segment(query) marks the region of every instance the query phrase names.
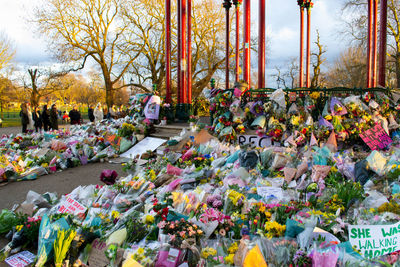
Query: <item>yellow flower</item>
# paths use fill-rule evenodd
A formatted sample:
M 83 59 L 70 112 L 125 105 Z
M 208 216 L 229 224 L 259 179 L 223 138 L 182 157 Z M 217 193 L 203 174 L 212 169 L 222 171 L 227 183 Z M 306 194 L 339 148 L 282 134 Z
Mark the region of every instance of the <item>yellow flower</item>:
M 112 218 L 116 219 L 120 217 L 120 213 L 117 211 L 112 211 L 111 215 L 112 217 Z
M 264 205 L 261 205 L 259 209 L 260 212 L 265 212 L 266 208 Z
M 237 252 L 236 251 L 238 250 L 238 243 L 236 242 L 234 242 L 228 249 L 229 254 L 233 254 Z
M 329 115 L 329 114 L 324 117 L 326 120 L 332 120 L 332 115 Z
M 334 166 L 332 166 L 331 169 L 332 172 L 335 173 L 339 170 Z
M 208 247 L 204 248 L 203 248 L 201 252 L 201 257 L 205 259 L 206 259 L 210 256 L 214 256 L 218 253 L 217 252 L 215 249 Z
M 16 226 L 16 228 L 17 232 L 21 231 L 23 227 L 23 225 L 20 225 Z
M 229 198 L 235 206 L 240 205 L 238 204 L 243 204 L 244 199 L 245 201 L 245 197 L 244 195 L 240 193 L 235 191 L 236 190 L 228 190 L 228 196 Z M 240 201 L 241 199 L 241 203 Z
M 266 232 L 265 236 L 270 239 L 274 237 L 278 237 L 283 236 L 284 233 L 286 229 L 286 225 L 282 225 L 275 221 L 268 221 L 270 222 L 266 222 L 264 227 Z
M 144 254 L 144 252 L 145 252 L 143 248 L 140 247 L 137 251 L 138 254 Z
M 143 219 L 143 222 L 146 224 L 153 224 L 154 222 L 154 217 L 151 215 L 145 215 Z
M 310 94 L 310 97 L 315 100 L 319 98 L 320 97 L 320 93 L 318 92 L 314 92 Z
M 235 254 L 230 254 L 224 258 L 225 263 L 228 264 L 234 264 L 234 258 Z

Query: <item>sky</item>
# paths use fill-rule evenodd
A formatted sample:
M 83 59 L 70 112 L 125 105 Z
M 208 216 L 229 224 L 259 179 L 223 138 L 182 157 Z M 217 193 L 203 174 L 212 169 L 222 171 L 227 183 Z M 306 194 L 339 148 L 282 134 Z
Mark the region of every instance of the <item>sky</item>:
M 0 31 L 6 33 L 11 40 L 13 40 L 16 46 L 16 56 L 14 60 L 17 66 L 36 65 L 47 65 L 53 62 L 52 55 L 47 49 L 44 37 L 40 37 L 34 30 L 34 28 L 27 20 L 36 1 L 28 0 L 0 0 Z M 275 81 L 271 76 L 274 72 L 275 66 L 281 66 L 288 62 L 290 58 L 299 56 L 299 8 L 296 0 L 267 0 L 267 9 L 266 13 L 267 33 L 266 35 L 269 40 L 270 46 L 267 52 L 267 85 L 275 86 Z M 318 29 L 320 33 L 321 42 L 326 48 L 327 52 L 325 56 L 327 59 L 327 64 L 332 63 L 339 54 L 345 49 L 347 44 L 338 33 L 340 26 L 340 11 L 341 3 L 345 0 L 314 0 L 314 8 L 312 9 L 311 26 L 311 40 L 313 43 L 316 39 L 316 30 Z M 258 32 L 258 0 L 252 0 L 251 4 L 252 20 L 252 29 Z M 252 64 L 256 69 L 256 58 L 252 57 Z M 317 48 L 313 44 L 312 49 Z

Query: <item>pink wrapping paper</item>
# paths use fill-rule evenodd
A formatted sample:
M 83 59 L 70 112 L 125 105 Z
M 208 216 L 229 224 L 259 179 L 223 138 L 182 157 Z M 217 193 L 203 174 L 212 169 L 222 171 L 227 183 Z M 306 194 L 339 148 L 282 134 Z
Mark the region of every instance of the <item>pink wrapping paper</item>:
M 171 166 L 173 165 L 168 164 L 167 167 L 167 174 L 172 175 L 181 176 L 183 172 L 183 170 L 177 167 Z

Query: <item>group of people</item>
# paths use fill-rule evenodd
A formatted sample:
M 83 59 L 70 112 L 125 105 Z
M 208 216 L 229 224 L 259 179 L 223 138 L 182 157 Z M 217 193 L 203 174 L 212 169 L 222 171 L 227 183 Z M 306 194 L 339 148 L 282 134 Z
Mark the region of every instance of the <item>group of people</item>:
M 102 108 L 102 107 L 101 103 L 97 104 L 95 108 L 93 110 L 93 106 L 90 106 L 88 110 L 88 116 L 90 121 L 93 122 L 98 122 L 104 119 L 116 119 L 120 118 L 125 117 L 127 113 L 124 109 L 122 105 L 121 108 L 120 108 L 113 106 L 108 109 L 106 108 Z
M 53 130 L 58 130 L 58 113 L 57 108 L 55 104 L 52 105 L 50 111 L 45 104 L 41 112 L 37 106 L 32 109 L 29 103 L 21 103 L 21 109 L 20 113 L 22 128 L 22 133 L 26 133 L 30 130 L 35 129 L 36 133 L 42 130 L 42 127 L 44 131 Z
M 82 120 L 81 114 L 75 105 L 68 114 L 65 110 L 63 114 L 57 110 L 56 104 L 52 105 L 50 111 L 45 104 L 41 112 L 37 106 L 32 109 L 29 103 L 23 103 L 21 106 L 21 110 L 20 114 L 22 127 L 22 132 L 26 133 L 30 130 L 35 129 L 36 132 L 41 132 L 43 127 L 43 131 L 54 130 L 58 130 L 58 118 L 60 117 L 64 123 L 69 121 L 72 125 L 81 124 Z M 88 115 L 90 122 L 98 122 L 104 119 L 118 118 L 126 116 L 126 111 L 124 111 L 123 107 L 119 108 L 114 107 L 114 106 L 109 109 L 103 109 L 102 105 L 99 102 L 94 109 L 92 105 L 88 108 Z

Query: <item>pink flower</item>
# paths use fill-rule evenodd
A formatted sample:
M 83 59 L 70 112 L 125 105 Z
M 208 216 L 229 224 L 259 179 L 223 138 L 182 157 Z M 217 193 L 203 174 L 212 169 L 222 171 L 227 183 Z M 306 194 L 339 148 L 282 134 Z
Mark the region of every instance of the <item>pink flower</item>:
M 158 223 L 157 226 L 161 229 L 165 227 L 166 226 L 166 222 L 164 221 L 162 221 Z
M 179 234 L 183 239 L 185 235 L 185 233 L 186 232 L 183 231 L 179 232 Z
M 174 235 L 168 234 L 170 238 L 171 243 L 172 242 L 175 241 L 176 237 L 175 233 Z
M 31 222 L 37 221 L 32 217 L 28 217 L 28 220 L 26 221 Z

